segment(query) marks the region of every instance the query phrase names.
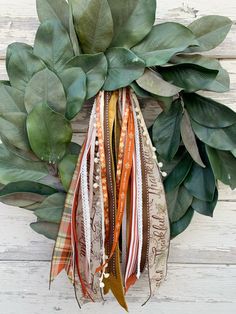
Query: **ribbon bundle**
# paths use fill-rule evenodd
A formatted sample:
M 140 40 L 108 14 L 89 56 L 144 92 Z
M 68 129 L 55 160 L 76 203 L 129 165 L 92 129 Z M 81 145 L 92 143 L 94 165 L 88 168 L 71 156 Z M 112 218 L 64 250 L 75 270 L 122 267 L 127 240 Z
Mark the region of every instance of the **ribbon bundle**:
M 121 306 L 127 310 L 125 295 L 131 286 L 139 279 L 141 274 L 146 273 L 151 297 L 165 277 L 169 243 L 169 223 L 164 190 L 160 170 L 155 151 L 153 147 L 136 97 L 130 89 L 126 88 L 112 93 L 106 92 L 100 92 L 96 98 L 92 111 L 87 135 L 81 151 L 68 194 L 62 219 L 53 255 L 51 271 L 51 282 L 64 268 L 75 287 L 76 296 L 79 304 L 85 303 L 90 301 L 97 302 L 104 300 L 104 296 L 111 290 Z

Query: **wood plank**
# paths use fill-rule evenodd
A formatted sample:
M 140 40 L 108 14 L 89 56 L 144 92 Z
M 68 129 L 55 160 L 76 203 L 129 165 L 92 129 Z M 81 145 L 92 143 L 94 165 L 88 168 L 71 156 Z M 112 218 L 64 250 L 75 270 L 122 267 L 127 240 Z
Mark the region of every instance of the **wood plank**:
M 186 263 L 205 263 L 236 264 L 236 202 L 219 202 L 215 212 L 214 219 L 200 215 L 196 213 L 192 222 L 188 229 L 182 234 L 171 242 L 170 259 L 171 263 L 181 262 Z M 0 251 L 0 260 L 29 260 L 34 261 L 38 260 L 46 261 L 50 260 L 54 243 L 40 235 L 33 232 L 29 226 L 30 223 L 36 220 L 32 213 L 25 210 L 12 207 L 0 204 L 0 228 L 1 232 Z
M 38 26 L 38 22 L 34 0 L 26 0 L 22 1 L 12 0 L 1 0 L 0 5 L 0 58 L 4 58 L 7 45 L 15 41 L 26 42 L 24 43 L 32 44 L 34 40 L 35 32 Z M 164 21 L 176 21 L 187 25 L 195 19 L 204 15 L 211 14 L 216 14 L 228 16 L 235 21 L 236 19 L 236 6 L 233 2 L 227 3 L 223 0 L 219 0 L 215 6 L 215 0 L 206 1 L 188 0 L 190 1 L 175 0 L 174 4 L 171 0 L 166 1 L 162 0 L 158 1 L 157 16 L 157 22 L 160 23 Z M 236 48 L 235 44 L 236 25 L 234 25 L 231 32 L 225 42 L 217 48 L 208 54 L 219 57 L 230 58 L 236 57 Z
M 141 308 L 142 301 L 145 301 L 148 291 L 148 286 L 144 278 L 128 293 L 127 298 L 131 313 L 153 313 L 157 311 L 160 313 L 198 313 L 199 309 L 204 309 L 202 313 L 226 313 L 231 314 L 235 313 L 236 302 L 235 298 L 236 290 L 235 279 L 236 281 L 236 266 L 201 265 L 171 264 L 169 267 L 167 279 L 159 291 L 158 296 L 154 297 L 145 307 Z M 0 299 L 1 309 L 4 310 L 4 314 L 11 314 L 20 313 L 29 314 L 54 313 L 69 314 L 78 313 L 79 310 L 74 299 L 74 294 L 73 289 L 66 278 L 64 273 L 54 283 L 50 291 L 48 291 L 48 276 L 50 265 L 44 262 L 37 263 L 31 262 L 0 262 L 0 275 L 1 279 L 0 294 Z M 109 296 L 105 305 L 99 304 L 89 304 L 84 307 L 84 311 L 89 314 L 94 312 L 107 314 L 111 312 L 115 314 L 119 314 L 123 312 L 114 299 Z

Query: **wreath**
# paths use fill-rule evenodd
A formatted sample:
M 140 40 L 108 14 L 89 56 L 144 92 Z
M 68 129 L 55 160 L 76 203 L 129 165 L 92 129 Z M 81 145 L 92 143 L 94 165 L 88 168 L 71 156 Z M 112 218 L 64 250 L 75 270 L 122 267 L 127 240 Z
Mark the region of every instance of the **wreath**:
M 152 296 L 165 277 L 169 245 L 169 241 L 185 230 L 191 221 L 195 211 L 206 216 L 212 216 L 218 199 L 217 181 L 221 181 L 233 189 L 236 185 L 236 113 L 227 107 L 203 95 L 200 91 L 224 92 L 229 90 L 229 75 L 217 60 L 200 54 L 215 48 L 222 42 L 233 24 L 229 18 L 220 16 L 203 16 L 187 26 L 172 22 L 154 25 L 157 0 L 37 0 L 37 9 L 40 22 L 33 47 L 23 43 L 13 43 L 7 48 L 6 65 L 9 81 L 0 81 L 0 185 L 0 202 L 33 211 L 38 220 L 30 224 L 33 230 L 56 241 L 52 259 L 50 283 L 64 268 L 73 284 L 78 305 L 91 301 L 100 302 L 110 290 L 123 308 L 127 309 L 125 294 L 140 278 L 147 281 Z M 86 137 L 82 147 L 73 141 L 72 125 L 85 103 L 91 115 Z M 153 125 L 147 129 L 140 105 L 160 107 L 160 115 L 153 114 Z

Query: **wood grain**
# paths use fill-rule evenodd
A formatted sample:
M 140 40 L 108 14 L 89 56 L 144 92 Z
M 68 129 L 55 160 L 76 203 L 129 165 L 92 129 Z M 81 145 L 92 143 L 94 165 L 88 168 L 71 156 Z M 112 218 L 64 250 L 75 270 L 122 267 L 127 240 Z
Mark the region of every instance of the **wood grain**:
M 204 314 L 207 313 L 233 313 L 236 305 L 235 301 L 236 287 L 234 283 L 236 279 L 236 265 L 225 266 L 227 265 L 170 264 L 169 268 L 167 281 L 163 285 L 159 291 L 159 295 L 144 307 L 142 309 L 141 305 L 146 299 L 148 287 L 145 280 L 137 285 L 128 293 L 127 298 L 130 308 L 130 313 L 161 313 L 165 314 L 180 313 L 199 313 L 198 310 L 202 308 Z M 73 289 L 63 273 L 52 285 L 51 291 L 48 291 L 48 272 L 50 265 L 46 262 L 0 262 L 0 274 L 1 278 L 0 295 L 0 300 L 1 308 L 6 310 L 5 314 L 32 314 L 45 313 L 50 314 L 54 313 L 67 314 L 72 314 L 79 313 L 79 310 L 74 299 L 74 294 Z M 99 304 L 94 305 L 92 304 L 86 305 L 81 313 L 102 313 L 106 314 L 110 313 L 117 314 L 123 313 L 119 306 L 109 296 L 105 305 Z M 178 308 L 177 313 L 174 307 Z
M 236 202 L 226 202 L 220 201 L 217 206 L 213 219 L 208 217 L 203 216 L 196 213 L 192 222 L 188 229 L 182 234 L 171 242 L 170 259 L 170 263 L 207 263 L 236 264 Z M 42 236 L 37 234 L 30 229 L 29 224 L 37 219 L 32 213 L 22 209 L 1 205 L 0 216 L 0 229 L 2 234 L 0 244 L 0 260 L 13 260 L 50 261 L 54 242 L 46 239 Z

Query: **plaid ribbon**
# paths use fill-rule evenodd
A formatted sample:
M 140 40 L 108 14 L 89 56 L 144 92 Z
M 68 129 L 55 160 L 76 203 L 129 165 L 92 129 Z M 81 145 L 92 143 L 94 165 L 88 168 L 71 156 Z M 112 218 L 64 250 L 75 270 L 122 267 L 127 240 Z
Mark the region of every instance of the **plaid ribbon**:
M 69 190 L 66 198 L 64 210 L 60 226 L 59 231 L 55 245 L 51 264 L 50 281 L 51 282 L 56 278 L 63 269 L 65 269 L 70 280 L 74 283 L 74 271 L 72 263 L 72 209 L 74 205 L 75 195 L 77 192 L 79 175 L 80 171 L 81 161 L 82 152 L 79 157 L 78 162 L 76 166 Z

